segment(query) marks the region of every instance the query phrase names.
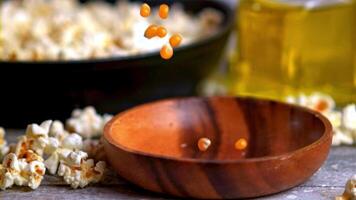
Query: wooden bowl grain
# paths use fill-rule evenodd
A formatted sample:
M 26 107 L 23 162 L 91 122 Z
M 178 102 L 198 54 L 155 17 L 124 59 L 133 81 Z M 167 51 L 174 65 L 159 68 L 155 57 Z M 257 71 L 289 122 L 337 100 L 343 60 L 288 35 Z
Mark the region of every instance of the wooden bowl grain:
M 158 101 L 133 108 L 118 115 L 106 125 L 104 133 L 104 146 L 109 161 L 118 174 L 135 184 L 149 190 L 181 197 L 186 197 L 206 199 L 241 198 L 256 197 L 276 193 L 293 187 L 305 181 L 320 168 L 327 156 L 330 148 L 332 127 L 328 120 L 320 114 L 305 108 L 273 101 L 248 98 L 219 97 L 209 98 L 187 98 Z M 211 145 L 205 153 L 198 150 L 197 142 L 202 136 L 211 139 Z M 241 151 L 234 149 L 234 142 L 242 137 L 248 141 L 248 147 Z

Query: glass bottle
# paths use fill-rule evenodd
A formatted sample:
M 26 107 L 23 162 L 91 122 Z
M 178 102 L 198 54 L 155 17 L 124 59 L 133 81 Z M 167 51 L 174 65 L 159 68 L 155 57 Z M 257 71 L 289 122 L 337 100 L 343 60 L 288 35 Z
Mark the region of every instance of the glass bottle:
M 331 95 L 336 101 L 338 105 L 344 105 L 351 102 L 356 102 L 356 11 L 355 0 L 241 0 L 236 21 L 238 38 L 236 51 L 231 63 L 233 82 L 231 89 L 232 94 L 253 96 L 283 100 L 286 96 L 319 92 Z

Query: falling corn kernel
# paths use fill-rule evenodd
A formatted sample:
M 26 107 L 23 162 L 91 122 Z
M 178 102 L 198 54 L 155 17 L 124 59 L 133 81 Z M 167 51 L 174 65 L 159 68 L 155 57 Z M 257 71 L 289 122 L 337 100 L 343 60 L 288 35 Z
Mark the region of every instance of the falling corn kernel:
M 162 4 L 161 6 L 160 4 L 159 11 L 159 15 L 161 19 L 165 19 L 168 18 L 169 12 L 169 6 L 166 4 Z
M 160 25 L 157 29 L 157 35 L 161 38 L 165 37 L 167 35 L 167 31 L 165 27 L 161 26 Z
M 198 147 L 200 151 L 207 151 L 207 150 L 211 144 L 211 143 L 210 139 L 206 138 L 200 138 L 198 142 Z
M 157 34 L 158 26 L 154 25 L 150 25 L 146 30 L 144 34 L 145 37 L 149 39 L 153 38 L 153 37 L 157 36 Z
M 246 140 L 244 139 L 240 139 L 236 141 L 235 144 L 235 148 L 238 150 L 244 150 L 247 146 L 248 144 Z
M 145 3 L 143 4 L 142 5 L 140 11 L 140 15 L 143 17 L 148 17 L 150 15 L 151 11 L 151 9 L 149 5 Z
M 167 60 L 171 58 L 173 55 L 173 48 L 169 45 L 164 45 L 161 50 L 160 53 L 160 54 L 162 58 Z
M 171 36 L 169 40 L 170 45 L 174 48 L 174 47 L 178 47 L 181 43 L 182 42 L 182 38 L 179 34 L 175 34 Z

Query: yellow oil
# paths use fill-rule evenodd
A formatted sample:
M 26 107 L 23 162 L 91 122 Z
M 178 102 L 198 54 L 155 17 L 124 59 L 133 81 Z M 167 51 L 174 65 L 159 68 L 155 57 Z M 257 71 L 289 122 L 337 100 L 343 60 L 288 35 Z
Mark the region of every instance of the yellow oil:
M 301 93 L 321 92 L 331 95 L 336 101 L 340 105 L 356 101 L 356 9 L 354 0 L 241 0 L 237 17 L 238 47 L 231 64 L 233 77 L 232 94 L 255 96 L 282 100 L 288 95 L 295 95 Z

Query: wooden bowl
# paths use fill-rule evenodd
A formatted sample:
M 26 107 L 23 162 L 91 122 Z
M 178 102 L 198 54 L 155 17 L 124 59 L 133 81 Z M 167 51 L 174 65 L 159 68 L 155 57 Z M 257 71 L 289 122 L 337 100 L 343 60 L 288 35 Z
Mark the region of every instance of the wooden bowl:
M 104 146 L 109 161 L 118 174 L 135 184 L 152 191 L 183 197 L 189 197 L 205 199 L 236 198 L 255 197 L 279 192 L 295 186 L 305 181 L 320 168 L 327 157 L 331 142 L 331 136 L 332 127 L 328 120 L 320 114 L 305 108 L 273 101 L 248 98 L 220 97 L 210 98 L 185 98 L 160 101 L 136 107 L 118 115 L 106 125 L 104 136 Z M 197 144 L 198 140 L 203 137 L 211 139 L 211 145 L 205 152 L 199 151 Z M 238 150 L 234 148 L 235 141 L 243 137 L 249 142 L 246 150 Z

